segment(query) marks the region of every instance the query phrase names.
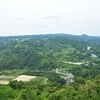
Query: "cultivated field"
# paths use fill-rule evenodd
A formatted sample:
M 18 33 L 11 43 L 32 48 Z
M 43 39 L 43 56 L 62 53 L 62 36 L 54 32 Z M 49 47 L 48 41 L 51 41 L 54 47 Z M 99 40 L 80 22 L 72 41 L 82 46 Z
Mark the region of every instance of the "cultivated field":
M 0 84 L 8 84 L 9 82 L 10 81 L 4 80 L 0 80 Z
M 14 80 L 21 81 L 25 81 L 23 82 L 30 81 L 32 79 L 36 78 L 36 76 L 23 75 L 20 75 L 20 76 L 14 79 Z
M 10 80 L 14 80 L 26 82 L 31 80 L 32 79 L 36 78 L 36 76 L 23 75 L 21 75 L 16 78 L 14 77 L 16 76 L 6 76 L 8 75 L 4 76 L 6 75 L 1 75 L 0 78 L 0 84 L 8 84 Z

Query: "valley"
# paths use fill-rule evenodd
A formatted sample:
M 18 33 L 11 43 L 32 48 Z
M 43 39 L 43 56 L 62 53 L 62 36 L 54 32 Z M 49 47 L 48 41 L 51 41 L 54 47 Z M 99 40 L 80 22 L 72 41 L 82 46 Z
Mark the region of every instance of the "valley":
M 64 34 L 50 34 L 46 35 L 42 35 L 22 36 L 0 37 L 0 99 L 3 100 L 15 100 L 33 100 L 33 98 L 35 98 L 34 100 L 86 100 L 86 98 L 90 98 L 87 100 L 98 100 L 100 92 L 100 83 L 99 85 L 100 77 L 100 38 L 88 36 L 76 36 Z M 91 96 L 90 94 L 91 91 Z

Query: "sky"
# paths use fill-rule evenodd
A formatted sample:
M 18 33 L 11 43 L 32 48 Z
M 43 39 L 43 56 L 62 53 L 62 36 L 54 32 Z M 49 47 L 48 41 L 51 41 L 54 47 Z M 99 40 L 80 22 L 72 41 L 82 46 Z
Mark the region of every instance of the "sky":
M 92 36 L 100 36 L 100 0 L 0 0 L 0 36 L 6 36 L 25 35 L 43 34 L 58 33 L 62 33 L 78 35 L 86 34 Z

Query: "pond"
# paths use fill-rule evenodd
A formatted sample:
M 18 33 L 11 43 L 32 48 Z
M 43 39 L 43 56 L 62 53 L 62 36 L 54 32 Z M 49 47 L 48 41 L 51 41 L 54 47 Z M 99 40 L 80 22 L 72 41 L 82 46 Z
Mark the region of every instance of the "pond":
M 88 45 L 87 50 L 90 50 L 92 48 L 89 46 Z
M 92 57 L 96 58 L 98 57 L 94 54 L 91 54 Z

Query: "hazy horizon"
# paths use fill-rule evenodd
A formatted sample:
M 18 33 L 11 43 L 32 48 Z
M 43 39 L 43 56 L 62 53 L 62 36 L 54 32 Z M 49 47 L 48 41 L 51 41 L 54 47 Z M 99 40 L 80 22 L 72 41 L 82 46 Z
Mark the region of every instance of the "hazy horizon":
M 100 5 L 99 7 L 100 1 L 98 0 L 3 0 L 1 1 L 0 2 L 0 36 L 10 36 L 29 35 L 47 34 L 66 33 L 66 34 L 79 35 L 86 34 L 90 36 L 100 36 L 100 10 L 99 12 L 100 7 Z
M 84 34 L 80 34 L 76 35 L 78 34 L 74 34 L 62 33 L 48 33 L 46 34 L 27 34 L 23 35 L 25 34 L 21 35 L 0 35 L 0 37 L 4 37 L 15 36 L 26 36 L 39 35 L 57 35 L 62 34 L 63 36 L 63 34 L 67 35 L 71 35 L 80 36 L 85 35 L 89 36 L 100 37 L 98 34 L 98 36 L 96 35 L 90 35 Z

